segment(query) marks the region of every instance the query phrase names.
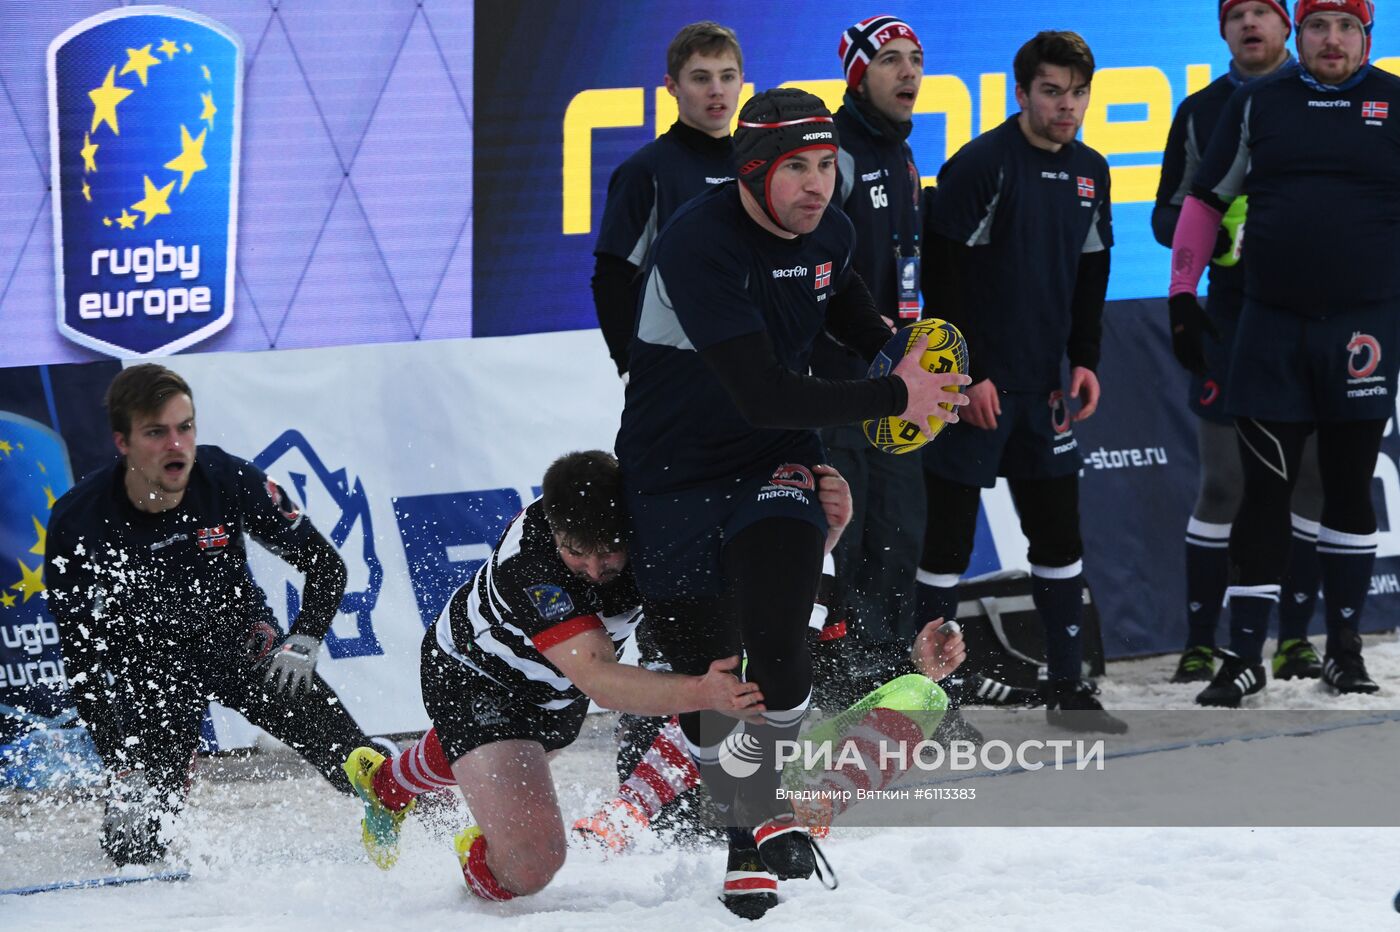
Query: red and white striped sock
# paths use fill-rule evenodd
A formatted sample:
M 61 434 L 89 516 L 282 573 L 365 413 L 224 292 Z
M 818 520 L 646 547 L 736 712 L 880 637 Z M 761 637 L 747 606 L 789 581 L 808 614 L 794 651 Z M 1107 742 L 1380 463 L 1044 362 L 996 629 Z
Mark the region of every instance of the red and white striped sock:
M 811 777 L 816 784 L 810 788 L 825 794 L 818 797 L 829 810 L 826 814 L 827 819 L 841 814 L 853 806 L 860 791 L 883 789 L 905 774 L 905 763 L 897 757 L 886 758 L 881 748 L 901 746 L 913 748 L 926 738 L 925 732 L 907 713 L 877 706 L 869 710 L 859 723 L 847 730 L 841 737 L 841 746 L 833 755 L 834 759 L 845 764 Z M 852 745 L 859 761 L 850 761 L 851 749 Z
M 385 807 L 395 812 L 402 810 L 419 794 L 457 785 L 448 760 L 434 729 L 430 729 L 419 741 L 381 766 L 373 781 L 374 792 Z
M 513 899 L 515 894 L 503 887 L 495 877 L 487 864 L 487 840 L 483 835 L 474 840 L 462 865 L 463 874 L 467 885 L 471 892 L 482 899 L 500 902 Z
M 672 717 L 661 730 L 631 775 L 620 787 L 617 797 L 636 806 L 650 819 L 656 817 L 666 805 L 698 783 L 700 774 L 685 747 L 685 739 L 676 718 Z

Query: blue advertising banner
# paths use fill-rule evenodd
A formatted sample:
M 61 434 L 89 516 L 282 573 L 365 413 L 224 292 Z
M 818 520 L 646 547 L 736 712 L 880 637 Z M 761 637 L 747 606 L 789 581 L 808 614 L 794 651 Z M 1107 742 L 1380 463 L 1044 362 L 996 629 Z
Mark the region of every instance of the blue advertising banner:
M 36 421 L 0 409 L 0 525 L 0 744 L 5 744 L 37 722 L 45 722 L 61 715 L 68 708 L 62 692 L 66 685 L 57 627 L 45 609 L 43 572 L 48 514 L 56 500 L 74 484 L 63 439 L 56 432 Z
M 1197 441 L 1198 419 L 1186 406 L 1190 381 L 1171 353 L 1164 299 L 1112 302 L 1105 308 L 1102 360 L 1098 371 L 1104 394 L 1097 414 L 1073 428 L 1083 460 L 1080 485 L 1081 528 L 1085 547 L 1084 572 L 1101 616 L 1106 656 L 1117 657 L 1179 651 L 1186 636 L 1185 529 L 1196 499 L 1199 476 Z M 1391 418 L 1374 471 L 1373 490 L 1379 533 L 1377 557 L 1372 573 L 1370 596 L 1361 626 L 1365 632 L 1392 629 L 1400 615 L 1400 434 Z M 984 497 L 984 516 L 968 576 L 1009 568 L 1027 569 L 1026 544 L 1004 485 Z M 1324 634 L 1324 600 L 1318 598 L 1310 633 L 1317 638 Z M 1225 644 L 1228 609 L 1220 619 L 1220 643 Z
M 133 7 L 107 11 L 80 22 L 57 37 L 49 47 L 50 136 L 59 330 L 73 341 L 115 356 L 165 355 L 192 345 L 225 328 L 233 318 L 243 51 L 238 36 L 210 19 L 170 7 Z
M 1223 74 L 1229 54 L 1219 34 L 1217 0 L 1194 0 L 1169 5 L 1091 0 L 991 0 L 973 5 L 892 0 L 865 9 L 827 0 L 795 4 L 663 0 L 637 10 L 599 0 L 569 4 L 524 0 L 493 9 L 488 27 L 476 30 L 474 336 L 597 327 L 589 289 L 594 247 L 610 174 L 632 152 L 670 127 L 676 117 L 676 103 L 663 86 L 666 47 L 681 25 L 709 18 L 735 29 L 744 50 L 744 101 L 754 90 L 789 84 L 816 92 L 835 110 L 844 91 L 837 48 L 842 29 L 876 11 L 900 16 L 917 32 L 925 51 L 925 72 L 910 142 L 925 185 L 932 184 L 942 163 L 963 144 L 1016 112 L 1011 64 L 1017 48 L 1041 29 L 1080 31 L 1092 47 L 1098 65 L 1082 138 L 1105 155 L 1111 167 L 1116 242 L 1109 299 L 1163 296 L 1168 278 L 1167 252 L 1152 239 L 1149 222 L 1164 144 L 1173 114 L 1183 98 Z M 1400 16 L 1381 8 L 1374 32 L 1373 61 L 1394 71 L 1400 44 Z

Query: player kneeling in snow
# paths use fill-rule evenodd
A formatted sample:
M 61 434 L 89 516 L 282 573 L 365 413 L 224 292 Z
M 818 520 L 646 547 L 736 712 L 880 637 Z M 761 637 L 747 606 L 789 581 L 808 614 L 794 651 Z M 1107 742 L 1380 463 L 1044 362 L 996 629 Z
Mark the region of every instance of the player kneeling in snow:
M 421 674 L 424 703 L 433 726 L 417 744 L 390 761 L 368 748 L 358 748 L 345 763 L 346 771 L 366 805 L 362 839 L 373 862 L 386 869 L 396 861 L 399 829 L 417 794 L 458 785 L 477 823 L 457 836 L 455 845 L 468 888 L 483 899 L 504 900 L 542 890 L 564 863 L 566 832 L 545 755 L 570 745 L 580 732 L 591 698 L 606 707 L 650 716 L 711 709 L 739 717 L 759 714 L 765 709 L 757 685 L 737 679 L 738 657 L 715 661 L 702 676 L 673 675 L 617 663 L 617 655 L 639 621 L 641 600 L 628 562 L 628 528 L 617 461 L 605 452 L 571 452 L 551 465 L 543 479 L 543 494 L 510 522 L 489 560 L 453 596 L 423 640 Z M 849 496 L 839 475 L 832 478 L 843 491 L 844 514 L 833 516 L 833 524 L 849 520 Z
M 58 623 L 73 702 L 91 733 L 109 779 L 102 846 L 117 865 L 157 861 L 166 854 L 161 824 L 183 805 L 202 718 L 211 698 L 239 711 L 310 761 L 338 790 L 350 791 L 339 765 L 345 750 L 370 741 L 313 667 L 345 591 L 347 570 L 338 552 L 281 489 L 255 466 L 214 446 L 197 446 L 193 392 L 182 377 L 161 365 L 143 364 L 122 370 L 107 391 L 107 409 L 119 458 L 81 481 L 55 502 L 48 524 L 45 562 L 48 608 Z M 306 581 L 293 633 L 281 636 L 271 607 L 248 569 L 246 541 L 251 535 L 305 574 Z

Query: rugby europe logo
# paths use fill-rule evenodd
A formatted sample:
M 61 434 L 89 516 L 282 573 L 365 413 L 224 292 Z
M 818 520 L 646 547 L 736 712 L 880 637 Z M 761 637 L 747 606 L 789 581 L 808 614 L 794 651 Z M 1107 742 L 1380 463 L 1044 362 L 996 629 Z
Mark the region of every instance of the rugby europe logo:
M 167 355 L 209 338 L 232 322 L 240 140 L 243 51 L 238 35 L 212 20 L 174 7 L 148 6 L 108 10 L 74 25 L 53 40 L 47 54 L 51 174 L 58 329 L 65 337 L 100 352 L 122 357 Z

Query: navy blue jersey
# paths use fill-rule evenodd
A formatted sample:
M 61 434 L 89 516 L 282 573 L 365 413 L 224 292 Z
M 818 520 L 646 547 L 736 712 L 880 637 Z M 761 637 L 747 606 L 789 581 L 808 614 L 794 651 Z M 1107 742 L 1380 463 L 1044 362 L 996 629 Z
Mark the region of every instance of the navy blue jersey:
M 1014 116 L 963 146 L 940 170 L 937 195 L 932 201 L 927 226 L 931 233 L 970 247 L 970 267 L 961 270 L 966 313 L 977 317 L 980 345 L 969 346 L 979 373 L 1006 391 L 1046 391 L 1057 387 L 1071 329 L 1072 304 L 1081 256 L 1113 246 L 1108 164 L 1099 153 L 1076 140 L 1052 152 L 1030 145 Z
M 806 373 L 814 341 L 826 322 L 826 309 L 850 277 L 854 230 L 847 216 L 830 206 L 815 231 L 793 239 L 782 239 L 763 230 L 744 211 L 736 185 L 731 182 L 693 200 L 678 212 L 658 237 L 647 271 L 637 330 L 631 348 L 631 371 L 616 449 L 630 490 L 650 493 L 677 490 L 770 468 L 793 450 L 808 450 L 816 442 L 814 431 L 752 427 L 698 352 L 738 337 L 767 332 L 779 363 L 794 373 Z
M 45 571 L 49 607 L 65 633 L 65 644 L 105 642 L 110 660 L 128 656 L 208 658 L 216 663 L 242 656 L 254 623 L 278 624 L 247 564 L 247 538 L 251 536 L 295 563 L 300 553 L 329 546 L 284 490 L 253 465 L 214 446 L 199 445 L 185 493 L 176 508 L 156 513 L 141 512 L 132 505 L 124 486 L 125 460 L 119 460 L 85 478 L 56 501 L 48 523 Z
M 1400 295 L 1400 146 L 1400 114 L 1389 120 L 1389 104 L 1400 103 L 1400 79 L 1367 65 L 1364 73 L 1342 91 L 1317 89 L 1301 68 L 1250 83 L 1236 91 L 1227 104 L 1193 184 L 1193 193 L 1220 210 L 1239 194 L 1249 195 L 1245 272 L 1246 297 L 1303 315 L 1321 317 L 1394 302 Z
M 656 234 L 680 205 L 711 187 L 734 179 L 731 137 L 714 138 L 677 120 L 666 133 L 642 147 L 619 166 L 610 177 L 606 202 L 594 254 L 612 255 L 640 268 Z
M 504 686 L 517 698 L 548 708 L 564 708 L 581 698 L 584 694 L 545 657 L 542 652 L 586 630 L 601 629 L 611 637 L 619 653 L 638 622 L 641 599 L 630 565 L 613 581 L 599 586 L 573 574 L 564 563 L 546 519 L 542 500 L 537 498 L 510 522 L 492 554 L 470 581 L 459 588 L 436 623 L 437 644 L 451 657 L 474 668 Z
M 833 201 L 851 220 L 858 234 L 852 265 L 868 286 L 880 314 L 893 321 L 899 321 L 899 257 L 918 257 L 919 249 L 921 193 L 918 171 L 909 145 L 903 139 L 891 138 L 872 127 L 853 106 L 847 104 L 834 115 L 839 139 L 837 188 Z
M 867 286 L 881 315 L 893 322 L 917 318 L 919 308 L 916 300 L 901 315 L 900 278 L 905 269 L 900 260 L 918 257 L 922 222 L 920 213 L 921 199 L 919 176 L 910 147 L 904 139 L 892 137 L 871 125 L 850 102 L 834 114 L 839 140 L 837 184 L 833 201 L 851 220 L 857 232 L 852 264 Z M 838 344 L 828 335 L 818 342 L 813 360 L 813 374 L 859 379 L 869 366 L 859 353 Z M 916 297 L 919 276 L 915 267 L 909 266 L 911 296 Z

